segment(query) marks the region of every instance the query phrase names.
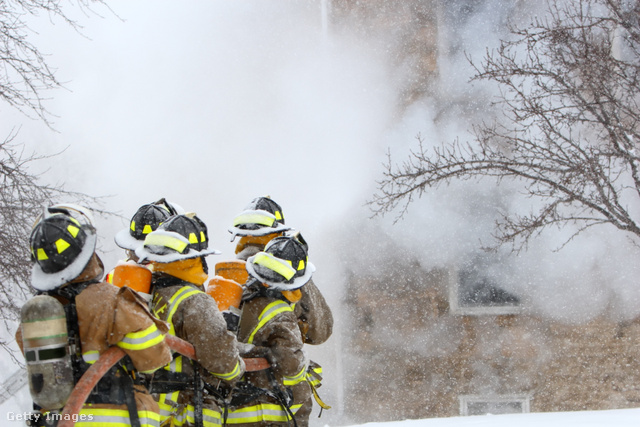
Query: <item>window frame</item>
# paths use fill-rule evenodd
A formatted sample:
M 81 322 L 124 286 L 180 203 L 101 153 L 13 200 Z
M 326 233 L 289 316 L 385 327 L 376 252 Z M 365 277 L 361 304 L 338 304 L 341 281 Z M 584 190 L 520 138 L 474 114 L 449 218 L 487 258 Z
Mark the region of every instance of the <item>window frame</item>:
M 516 413 L 530 413 L 530 406 L 531 396 L 526 394 L 509 394 L 505 395 L 459 395 L 460 411 L 460 416 L 476 416 L 481 414 L 469 415 L 468 406 L 469 403 L 520 403 L 522 408 L 522 412 L 513 412 Z M 482 415 L 488 415 L 487 413 Z
M 488 306 L 464 306 L 459 304 L 459 287 L 460 267 L 454 267 L 450 269 L 449 276 L 449 301 L 450 311 L 455 314 L 464 315 L 507 315 L 520 314 L 523 310 L 521 301 L 518 305 Z

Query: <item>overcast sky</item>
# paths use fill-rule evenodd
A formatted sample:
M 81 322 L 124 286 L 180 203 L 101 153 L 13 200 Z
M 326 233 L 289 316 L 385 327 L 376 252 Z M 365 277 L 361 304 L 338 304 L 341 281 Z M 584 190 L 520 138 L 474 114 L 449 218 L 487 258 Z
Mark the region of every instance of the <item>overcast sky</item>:
M 36 41 L 67 88 L 48 93 L 47 109 L 58 117 L 52 119 L 57 133 L 0 105 L 0 114 L 13 120 L 3 120 L 1 131 L 21 125 L 17 140 L 45 155 L 67 149 L 41 168 L 50 168 L 46 178 L 66 183 L 67 188 L 107 198 L 107 207 L 129 218 L 140 205 L 165 197 L 191 211 L 196 211 L 209 226 L 212 243 L 227 253 L 231 248 L 227 230 L 233 218 L 254 197 L 268 194 L 283 206 L 286 222 L 304 231 L 312 243 L 315 231 L 363 203 L 371 191 L 384 150 L 379 137 L 386 130 L 394 103 L 394 89 L 385 84 L 385 67 L 363 51 L 354 40 L 331 40 L 323 30 L 320 1 L 279 2 L 251 1 L 144 2 L 114 1 L 108 2 L 121 19 L 101 9 L 103 17 L 78 15 L 84 38 L 63 24 L 39 20 Z M 102 240 L 103 251 L 113 247 L 110 239 Z M 105 224 L 99 232 L 104 236 L 112 232 Z
M 140 205 L 165 197 L 200 216 L 208 225 L 211 245 L 224 251 L 217 259 L 232 258 L 234 245 L 229 242 L 231 221 L 252 198 L 268 194 L 282 205 L 287 223 L 302 231 L 311 246 L 311 258 L 318 268 L 317 279 L 333 303 L 339 301 L 322 260 L 332 247 L 319 242 L 338 219 L 359 212 L 372 190 L 385 150 L 381 136 L 390 128 L 396 95 L 386 80 L 386 66 L 354 38 L 336 39 L 326 33 L 319 1 L 205 1 L 183 2 L 168 1 L 136 2 L 119 0 L 108 2 L 118 17 L 100 8 L 101 17 L 72 13 L 84 27 L 80 36 L 63 23 L 35 20 L 33 41 L 45 54 L 66 88 L 47 93 L 46 107 L 53 115 L 54 132 L 39 121 L 28 119 L 1 103 L 0 133 L 8 134 L 10 129 L 20 128 L 16 141 L 41 155 L 63 152 L 51 160 L 34 165 L 34 170 L 48 170 L 42 179 L 52 182 L 64 182 L 67 189 L 106 197 L 107 208 L 121 213 L 127 220 L 99 220 L 100 251 L 108 268 L 124 255 L 111 239 Z

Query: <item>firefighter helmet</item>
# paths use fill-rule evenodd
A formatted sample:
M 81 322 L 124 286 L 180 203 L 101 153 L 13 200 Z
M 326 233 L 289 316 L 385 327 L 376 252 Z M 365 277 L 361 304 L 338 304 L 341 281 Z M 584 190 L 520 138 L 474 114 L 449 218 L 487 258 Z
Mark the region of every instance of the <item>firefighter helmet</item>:
M 145 237 L 143 245 L 136 248 L 136 254 L 139 258 L 139 262 L 150 261 L 168 263 L 184 259 L 199 257 L 214 254 L 221 253 L 214 249 L 208 249 L 208 234 L 206 225 L 193 213 L 181 215 L 175 215 L 170 217 L 155 230 Z
M 294 290 L 300 288 L 310 280 L 312 275 L 315 270 L 315 266 L 309 262 L 306 249 L 299 241 L 292 237 L 288 236 L 282 236 L 274 239 L 267 244 L 264 251 L 257 254 L 249 258 L 246 264 L 246 268 L 250 275 L 272 288 L 284 291 Z
M 55 205 L 45 209 L 33 228 L 30 237 L 31 258 L 33 263 L 32 274 L 32 286 L 36 289 L 42 291 L 52 290 L 73 280 L 81 274 L 89 262 L 95 250 L 97 236 L 90 217 L 82 207 L 80 211 L 70 205 Z
M 254 198 L 245 208 L 242 212 L 235 217 L 233 222 L 233 226 L 229 231 L 232 235 L 232 241 L 238 236 L 261 236 L 269 234 L 283 232 L 292 228 L 285 226 L 285 222 L 280 205 L 274 201 L 268 196 Z
M 163 198 L 158 201 L 141 206 L 132 217 L 128 229 L 123 229 L 116 234 L 114 239 L 116 244 L 123 249 L 134 250 L 143 244 L 146 235 L 158 228 L 159 225 L 172 215 L 183 213 L 181 208 L 176 208 L 177 205 L 171 204 Z

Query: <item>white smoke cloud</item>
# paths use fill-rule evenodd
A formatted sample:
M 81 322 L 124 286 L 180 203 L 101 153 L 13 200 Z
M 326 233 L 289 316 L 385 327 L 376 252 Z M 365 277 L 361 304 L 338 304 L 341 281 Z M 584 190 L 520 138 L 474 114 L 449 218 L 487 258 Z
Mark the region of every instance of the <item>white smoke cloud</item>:
M 69 189 L 108 197 L 108 208 L 120 212 L 126 220 L 99 223 L 102 253 L 109 268 L 123 255 L 111 239 L 140 205 L 164 197 L 198 213 L 208 224 L 212 245 L 223 250 L 222 258 L 234 256 L 227 229 L 233 217 L 255 196 L 269 194 L 283 206 L 287 223 L 301 230 L 309 242 L 317 280 L 341 320 L 338 309 L 344 284 L 343 267 L 357 265 L 361 274 L 377 274 L 391 256 L 408 264 L 414 256 L 424 269 L 455 265 L 489 243 L 497 209 L 512 205 L 510 185 L 458 183 L 433 191 L 412 205 L 405 219 L 393 225 L 393 216 L 369 221 L 370 212 L 363 205 L 373 191 L 388 146 L 399 160 L 412 148 L 419 132 L 429 144 L 469 138 L 470 123 L 485 113 L 492 93 L 483 85 L 466 83 L 472 71 L 463 55 L 466 50 L 476 59 L 504 33 L 505 18 L 516 10 L 523 21 L 532 18 L 532 10 L 516 1 L 468 2 L 477 6 L 466 15 L 447 16 L 452 27 L 442 27 L 436 96 L 418 101 L 397 117 L 397 89 L 388 57 L 352 32 L 323 32 L 321 1 L 280 2 L 267 0 L 190 2 L 117 0 L 108 2 L 122 21 L 105 12 L 105 18 L 79 16 L 86 39 L 63 26 L 42 22 L 37 39 L 69 91 L 56 91 L 46 105 L 55 115 L 56 133 L 1 106 L 3 134 L 20 125 L 19 141 L 43 154 L 67 151 L 38 165 L 47 180 L 66 183 Z M 510 258 L 503 272 L 508 289 L 526 292 L 525 300 L 538 312 L 568 320 L 585 320 L 611 306 L 624 318 L 637 314 L 640 288 L 634 284 L 636 249 L 618 232 L 603 228 L 572 242 L 560 252 L 553 252 L 567 235 L 557 232 L 546 234 L 519 257 Z M 339 365 L 340 337 L 335 335 L 325 347 L 324 358 Z M 340 401 L 340 387 L 329 391 L 329 401 Z M 466 2 L 451 2 L 449 11 Z M 340 374 L 338 365 L 329 377 Z M 323 349 L 309 349 L 312 356 Z
M 499 250 L 499 263 L 489 273 L 498 279 L 504 289 L 518 294 L 531 312 L 571 323 L 587 321 L 603 314 L 622 320 L 640 315 L 640 292 L 634 278 L 638 276 L 637 259 L 639 250 L 631 235 L 610 226 L 596 227 L 570 240 L 578 228 L 568 225 L 561 229 L 550 228 L 532 241 L 526 250 L 512 255 L 506 247 Z M 470 131 L 474 124 L 495 114 L 490 105 L 497 93 L 495 86 L 467 82 L 473 71 L 465 56 L 469 56 L 478 64 L 488 48 L 496 47 L 500 38 L 508 37 L 505 24 L 507 20 L 524 25 L 541 12 L 540 5 L 525 5 L 520 2 L 487 1 L 483 2 L 455 2 L 444 8 L 442 22 L 448 22 L 449 27 L 441 28 L 441 51 L 439 57 L 439 74 L 434 93 L 410 106 L 402 117 L 384 137 L 396 162 L 405 160 L 410 150 L 418 148 L 414 138 L 419 134 L 427 147 L 457 140 L 473 141 Z M 492 179 L 478 181 L 456 181 L 427 191 L 423 197 L 412 204 L 403 219 L 394 224 L 394 212 L 376 221 L 368 228 L 374 232 L 363 247 L 394 247 L 395 252 L 419 261 L 424 269 L 460 266 L 481 252 L 482 247 L 494 245 L 493 230 L 501 212 L 528 213 L 537 201 L 521 197 L 519 183 L 504 181 L 498 186 Z M 376 275 L 383 266 L 384 252 L 374 250 L 372 254 L 347 254 L 365 275 Z M 639 202 L 635 199 L 629 202 L 632 207 Z M 356 241 L 364 241 L 359 232 Z

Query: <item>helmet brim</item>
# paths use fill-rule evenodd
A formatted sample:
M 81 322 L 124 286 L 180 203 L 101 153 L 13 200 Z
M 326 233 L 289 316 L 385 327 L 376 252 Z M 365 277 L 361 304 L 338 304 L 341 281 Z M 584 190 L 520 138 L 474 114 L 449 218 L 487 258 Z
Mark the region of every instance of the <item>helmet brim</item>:
M 292 227 L 287 226 L 283 224 L 277 224 L 277 227 L 264 227 L 257 229 L 253 230 L 243 229 L 237 227 L 233 227 L 227 230 L 232 234 L 232 241 L 238 236 L 262 236 L 270 234 L 284 232 L 292 229 Z
M 95 229 L 91 228 L 83 228 L 87 235 L 85 243 L 81 251 L 73 262 L 68 266 L 62 270 L 56 273 L 45 273 L 40 266 L 35 262 L 32 268 L 31 283 L 32 287 L 40 291 L 51 291 L 75 279 L 82 273 L 94 254 L 97 240 L 97 235 Z
M 221 254 L 221 251 L 214 249 L 208 249 L 200 251 L 189 249 L 189 251 L 183 254 L 178 253 L 162 254 L 157 254 L 150 251 L 144 246 L 140 245 L 135 250 L 135 255 L 139 258 L 138 263 L 141 263 L 147 261 L 162 263 L 169 263 L 194 258 L 212 255 L 217 255 Z
M 134 238 L 130 233 L 129 229 L 122 229 L 114 236 L 114 240 L 117 246 L 123 249 L 130 250 L 134 250 L 139 247 L 143 245 L 144 241 L 139 240 Z
M 313 274 L 315 271 L 315 266 L 311 262 L 307 262 L 304 276 L 296 277 L 291 283 L 275 282 L 265 278 L 255 271 L 253 264 L 254 256 L 247 258 L 246 265 L 246 269 L 250 276 L 266 284 L 271 288 L 283 291 L 290 291 L 298 289 L 305 285 L 311 279 Z

